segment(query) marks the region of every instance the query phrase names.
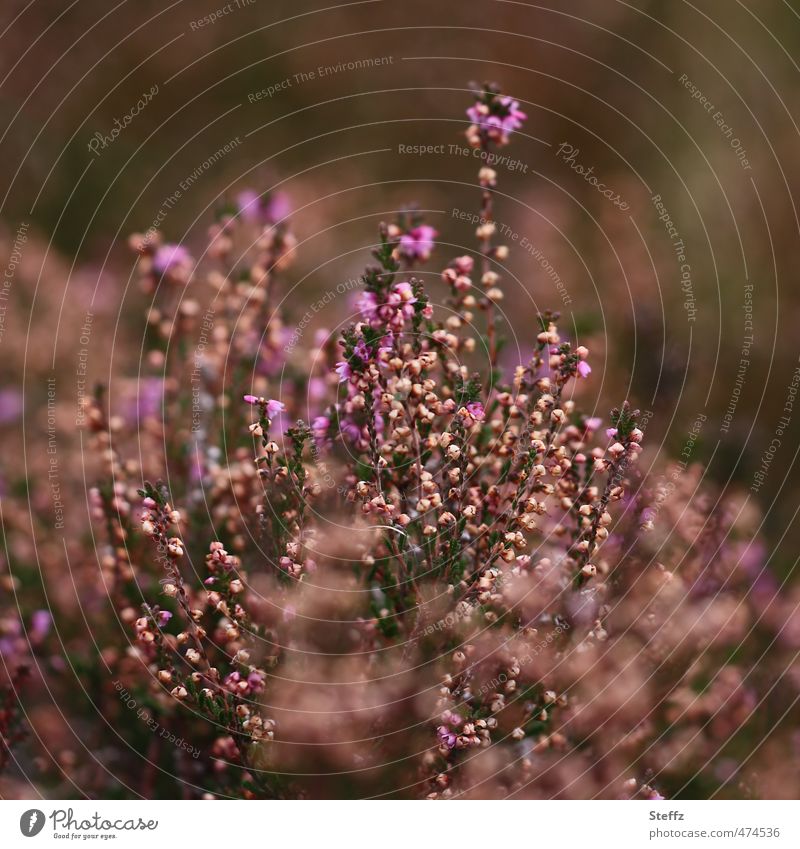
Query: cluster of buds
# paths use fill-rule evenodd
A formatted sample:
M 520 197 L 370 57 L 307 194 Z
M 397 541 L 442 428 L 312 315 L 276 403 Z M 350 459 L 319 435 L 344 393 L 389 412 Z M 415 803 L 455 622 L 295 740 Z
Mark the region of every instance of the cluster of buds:
M 206 562 L 209 572 L 214 575 L 221 571 L 225 573 L 236 572 L 240 564 L 239 558 L 228 553 L 220 542 L 215 541 L 210 544 L 209 549 L 209 553 L 206 557 Z
M 241 728 L 249 737 L 253 742 L 270 741 L 274 740 L 274 731 L 276 724 L 274 720 L 265 718 L 258 714 L 252 714 L 248 706 L 240 704 L 237 708 L 237 714 L 241 720 Z
M 439 740 L 439 750 L 441 755 L 448 755 L 452 749 L 464 749 L 481 747 L 485 748 L 491 745 L 491 730 L 497 727 L 497 720 L 493 717 L 486 719 L 478 719 L 473 722 L 466 722 L 457 730 L 451 730 L 447 725 L 442 725 L 437 728 L 437 736 Z
M 385 232 L 387 239 L 393 248 L 393 257 L 397 260 L 404 260 L 410 265 L 418 261 L 423 262 L 428 260 L 433 249 L 438 233 L 432 226 L 424 223 L 419 214 L 412 210 L 401 215 L 395 224 L 388 225 Z
M 481 91 L 476 92 L 476 102 L 467 111 L 467 115 L 472 123 L 467 131 L 467 139 L 472 146 L 479 147 L 489 139 L 500 146 L 506 145 L 512 132 L 520 129 L 527 116 L 520 108 L 519 102 L 509 96 L 502 95 L 494 85 L 486 84 Z
M 226 689 L 235 694 L 241 697 L 250 696 L 262 692 L 265 686 L 266 674 L 263 670 L 252 668 L 244 674 L 236 670 L 230 673 L 224 678 L 223 683 Z
M 173 556 L 178 557 L 183 556 L 183 544 L 179 538 L 167 536 L 170 527 L 178 527 L 181 518 L 180 512 L 172 507 L 168 502 L 161 502 L 151 495 L 145 495 L 142 502 L 143 510 L 140 517 L 142 531 L 145 535 L 163 543 L 168 553 Z

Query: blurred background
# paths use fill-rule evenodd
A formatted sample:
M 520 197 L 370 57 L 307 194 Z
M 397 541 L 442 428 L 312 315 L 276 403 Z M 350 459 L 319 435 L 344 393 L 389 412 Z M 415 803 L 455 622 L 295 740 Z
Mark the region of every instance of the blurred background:
M 563 325 L 592 349 L 594 370 L 588 406 L 600 415 L 625 398 L 652 414 L 646 437 L 660 459 L 702 463 L 712 493 L 739 488 L 762 515 L 767 565 L 775 580 L 794 586 L 798 541 L 800 404 L 794 405 L 800 353 L 800 293 L 796 280 L 800 219 L 797 209 L 800 27 L 798 4 L 781 0 L 519 2 L 510 0 L 314 3 L 282 0 L 75 2 L 5 0 L 0 13 L 2 250 L 5 268 L 0 295 L 0 407 L 3 524 L 17 530 L 11 553 L 24 583 L 12 591 L 41 593 L 41 569 L 69 569 L 70 545 L 92 540 L 87 521 L 68 499 L 85 488 L 75 400 L 96 381 L 137 379 L 147 297 L 135 286 L 128 234 L 158 225 L 167 240 L 200 252 L 214 212 L 245 188 L 286 192 L 301 250 L 289 276 L 295 288 L 285 308 L 296 321 L 318 295 L 359 274 L 380 222 L 413 203 L 440 234 L 430 275 L 459 249 L 474 245 L 474 224 L 460 215 L 478 210 L 477 161 L 464 151 L 469 82 L 495 80 L 530 116 L 499 164 L 496 215 L 509 246 L 503 330 L 523 352 L 531 342 L 537 310 L 560 310 Z M 53 533 L 56 473 L 69 542 Z

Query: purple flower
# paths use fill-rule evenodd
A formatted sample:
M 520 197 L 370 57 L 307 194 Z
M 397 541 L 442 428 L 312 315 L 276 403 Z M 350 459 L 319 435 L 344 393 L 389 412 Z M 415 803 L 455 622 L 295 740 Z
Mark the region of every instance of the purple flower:
M 247 675 L 247 681 L 250 687 L 251 692 L 260 692 L 264 687 L 265 676 L 261 671 L 253 670 Z
M 465 111 L 470 121 L 480 127 L 485 126 L 489 113 L 488 107 L 479 101 Z
M 316 417 L 313 421 L 311 427 L 313 437 L 318 450 L 327 450 L 331 445 L 331 440 L 328 435 L 331 422 L 328 416 L 321 415 Z
M 471 122 L 487 134 L 489 138 L 501 144 L 507 143 L 510 133 L 519 129 L 528 116 L 520 108 L 519 102 L 508 96 L 491 96 L 490 102 L 479 101 L 467 110 L 467 115 Z
M 243 399 L 247 404 L 255 405 L 259 403 L 259 398 L 251 394 L 243 395 Z
M 592 371 L 591 367 L 586 361 L 580 360 L 577 365 L 577 371 L 581 378 L 587 378 Z
M 457 735 L 448 729 L 447 726 L 443 725 L 437 728 L 437 736 L 441 743 L 451 749 L 455 747 L 457 739 Z
M 414 305 L 417 301 L 411 284 L 405 280 L 392 286 L 391 290 L 387 293 L 383 301 L 379 301 L 378 296 L 372 292 L 362 292 L 356 300 L 356 307 L 360 313 L 362 318 L 374 328 L 388 328 L 390 336 L 393 331 L 402 331 L 407 321 L 413 318 L 415 311 Z
M 372 292 L 366 291 L 359 295 L 356 302 L 356 306 L 363 318 L 370 321 L 374 317 L 378 307 L 378 303 L 376 294 Z
M 400 250 L 402 254 L 412 261 L 417 259 L 424 261 L 428 259 L 434 246 L 434 241 L 438 233 L 431 225 L 419 225 L 401 236 L 400 243 Z
M 323 439 L 326 437 L 328 429 L 330 425 L 330 419 L 326 416 L 318 416 L 313 421 L 311 427 L 313 435 L 317 439 Z
M 657 511 L 653 509 L 648 507 L 643 510 L 641 516 L 642 521 L 646 522 L 653 521 L 657 518 Z
M 241 218 L 246 221 L 262 221 L 266 224 L 273 224 L 287 217 L 290 212 L 290 206 L 287 195 L 282 192 L 277 192 L 271 195 L 262 195 L 252 189 L 245 189 L 236 196 L 236 207 Z
M 237 670 L 228 674 L 223 681 L 224 685 L 230 690 L 235 692 L 239 690 L 238 685 L 242 679 L 241 675 Z
M 470 402 L 466 407 L 467 410 L 471 417 L 477 421 L 482 421 L 485 417 L 485 411 L 482 402 Z
M 185 247 L 173 244 L 166 244 L 157 249 L 152 261 L 153 269 L 157 274 L 162 275 L 182 267 L 192 266 L 193 260 L 188 251 Z
M 586 429 L 593 432 L 598 430 L 602 424 L 602 419 L 598 417 L 593 417 L 585 420 L 585 425 Z
M 308 386 L 308 396 L 311 401 L 323 401 L 327 396 L 327 386 L 323 378 L 317 377 L 309 379 Z
M 123 398 L 123 414 L 128 420 L 140 422 L 146 419 L 161 418 L 164 395 L 164 379 L 157 377 L 143 377 L 130 384 L 130 392 L 127 385 Z
M 616 428 L 612 427 L 606 429 L 606 436 L 610 439 L 614 438 L 616 437 L 618 432 Z
M 7 424 L 16 420 L 21 415 L 23 408 L 23 398 L 20 390 L 8 388 L 0 391 L 0 424 Z
M 263 206 L 266 217 L 271 222 L 278 222 L 288 217 L 291 211 L 291 205 L 288 194 L 279 191 L 267 196 L 263 202 Z
M 277 400 L 269 399 L 266 404 L 266 414 L 269 419 L 275 418 L 278 415 L 285 412 L 285 405 Z
M 52 617 L 49 611 L 45 610 L 37 610 L 32 613 L 29 635 L 32 641 L 37 642 L 43 640 L 49 632 L 52 624 Z
M 254 189 L 245 189 L 236 196 L 236 205 L 240 216 L 243 220 L 252 221 L 258 219 L 260 211 L 260 196 Z
M 231 672 L 224 680 L 224 685 L 231 691 L 244 695 L 260 692 L 264 687 L 265 676 L 260 670 L 251 670 L 248 674 L 245 680 L 238 671 Z
M 363 434 L 361 428 L 355 423 L 349 420 L 343 420 L 340 425 L 340 429 L 343 439 L 356 444 Z
M 513 131 L 519 129 L 527 118 L 527 114 L 521 110 L 519 102 L 508 96 L 504 96 L 499 99 L 501 108 L 505 111 L 505 116 L 501 118 L 503 130 L 508 134 Z
M 380 341 L 380 346 L 377 353 L 379 357 L 385 354 L 391 355 L 394 351 L 394 334 L 391 332 Z
M 173 615 L 170 611 L 162 610 L 157 614 L 156 621 L 158 626 L 162 628 L 165 627 L 172 617 Z
M 344 382 L 349 379 L 352 375 L 352 370 L 349 364 L 345 361 L 342 361 L 336 364 L 335 370 L 339 377 L 339 383 Z
M 354 354 L 364 363 L 368 363 L 372 358 L 372 353 L 364 339 L 360 339 L 354 348 Z

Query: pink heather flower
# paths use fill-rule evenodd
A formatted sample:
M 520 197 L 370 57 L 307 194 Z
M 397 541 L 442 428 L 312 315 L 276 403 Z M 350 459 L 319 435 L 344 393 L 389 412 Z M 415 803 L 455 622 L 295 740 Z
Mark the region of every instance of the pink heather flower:
M 405 323 L 413 317 L 416 300 L 410 283 L 404 281 L 393 286 L 392 290 L 386 295 L 385 302 L 381 303 L 374 292 L 364 292 L 357 298 L 356 307 L 364 320 L 368 321 L 371 327 L 376 328 L 388 327 L 392 330 L 403 331 Z
M 602 424 L 602 419 L 598 417 L 594 417 L 586 419 L 585 424 L 586 429 L 593 432 L 598 430 Z
M 252 221 L 257 220 L 260 210 L 260 197 L 259 193 L 251 189 L 245 189 L 236 196 L 236 204 L 240 217 L 244 220 Z
M 157 249 L 152 261 L 153 269 L 157 274 L 162 275 L 182 266 L 190 266 L 193 262 L 192 258 L 186 248 L 182 246 L 173 244 L 166 244 Z
M 377 353 L 379 358 L 380 357 L 385 354 L 391 355 L 394 351 L 394 335 L 390 332 L 387 336 L 382 339 Z
M 266 416 L 271 419 L 284 412 L 285 412 L 285 405 L 277 400 L 269 399 L 266 405 Z
M 252 670 L 246 678 L 252 692 L 257 693 L 264 689 L 264 682 L 265 678 L 264 674 L 256 670 Z
M 361 429 L 358 425 L 353 422 L 348 420 L 341 421 L 341 427 L 340 427 L 343 438 L 352 443 L 357 443 L 361 437 L 362 434 Z
M 43 640 L 49 632 L 52 624 L 52 617 L 49 611 L 45 610 L 37 610 L 32 613 L 29 635 L 33 642 L 37 642 Z
M 308 398 L 312 401 L 323 401 L 327 396 L 327 385 L 323 379 L 319 377 L 314 377 L 309 380 L 308 385 Z
M 580 360 L 577 365 L 577 371 L 581 378 L 587 378 L 592 371 L 591 367 L 586 361 Z
M 361 338 L 353 349 L 353 353 L 364 363 L 369 362 L 372 357 L 371 352 L 365 341 Z
M 281 191 L 271 195 L 263 195 L 251 189 L 245 189 L 236 196 L 236 206 L 241 219 L 248 221 L 257 221 L 261 220 L 266 224 L 273 224 L 287 217 L 291 210 L 287 195 Z
M 150 376 L 140 378 L 132 389 L 131 396 L 126 392 L 123 398 L 123 414 L 130 420 L 140 422 L 146 419 L 157 418 L 161 416 L 165 389 L 163 378 Z
M 472 273 L 474 266 L 474 259 L 470 256 L 464 255 L 455 259 L 455 268 L 458 274 L 468 276 Z
M 312 434 L 317 446 L 321 448 L 329 446 L 328 433 L 330 425 L 330 419 L 326 416 L 317 416 L 313 421 L 311 425 Z
M 416 298 L 413 293 L 413 289 L 411 285 L 408 281 L 403 281 L 396 284 L 393 290 L 400 298 L 403 302 L 410 303 L 416 303 Z
M 288 217 L 291 211 L 291 205 L 288 194 L 279 191 L 268 195 L 263 204 L 266 217 L 271 222 L 278 222 Z
M 254 405 L 259 404 L 259 398 L 251 394 L 248 394 L 243 396 L 244 401 L 249 404 Z
M 641 515 L 642 521 L 646 522 L 653 521 L 657 518 L 657 511 L 653 510 L 654 509 L 648 507 L 643 510 Z
M 482 402 L 470 402 L 466 407 L 467 410 L 471 417 L 477 421 L 482 421 L 485 417 L 485 411 Z
M 457 739 L 457 735 L 444 725 L 437 727 L 437 735 L 441 743 L 442 743 L 451 749 L 455 747 Z
M 22 394 L 18 389 L 9 389 L 0 390 L 0 424 L 7 424 L 14 421 L 21 415 L 23 408 L 23 398 Z
M 170 611 L 161 610 L 158 614 L 156 618 L 157 623 L 159 627 L 163 628 L 169 622 L 173 615 Z
M 480 128 L 493 140 L 501 144 L 507 143 L 510 134 L 521 127 L 527 116 L 520 108 L 519 102 L 508 96 L 493 98 L 490 105 L 479 101 L 467 110 L 467 115 L 471 122 Z
M 434 241 L 438 233 L 431 225 L 419 225 L 401 236 L 400 243 L 400 252 L 409 259 L 414 260 L 418 259 L 424 261 L 428 259 L 434 246 Z
M 606 436 L 610 439 L 615 438 L 617 435 L 617 428 L 612 427 L 606 429 Z
M 358 296 L 356 303 L 357 308 L 363 318 L 369 321 L 375 316 L 378 306 L 377 296 L 373 292 L 365 291 Z
M 348 380 L 352 375 L 352 371 L 350 365 L 346 361 L 342 361 L 336 364 L 335 370 L 339 377 L 339 383 L 344 382 Z
M 466 110 L 466 113 L 470 121 L 480 127 L 485 126 L 489 115 L 489 110 L 487 106 L 481 102 L 477 102 Z
M 509 96 L 504 96 L 499 99 L 501 107 L 505 110 L 506 114 L 502 119 L 502 124 L 504 131 L 508 134 L 513 131 L 519 129 L 527 118 L 527 114 L 521 110 L 519 102 Z
M 229 674 L 224 680 L 224 684 L 231 690 L 235 690 L 237 684 L 242 680 L 241 675 L 238 671 L 234 671 Z
M 330 423 L 330 419 L 326 416 L 317 416 L 313 421 L 311 427 L 313 433 L 316 438 L 323 438 L 326 436 Z

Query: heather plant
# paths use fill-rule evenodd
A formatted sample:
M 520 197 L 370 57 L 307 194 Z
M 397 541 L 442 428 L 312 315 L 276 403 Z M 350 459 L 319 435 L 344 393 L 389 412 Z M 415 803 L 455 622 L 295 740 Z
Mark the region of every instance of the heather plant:
M 692 469 L 667 479 L 640 469 L 647 418 L 625 400 L 605 419 L 582 413 L 576 398 L 591 382 L 591 351 L 560 329 L 558 313 L 544 312 L 527 332 L 531 355 L 507 372 L 499 321 L 507 250 L 493 221 L 498 173 L 483 163 L 477 177 L 479 222 L 474 249 L 447 262 L 436 283 L 423 284 L 422 269 L 436 254 L 437 233 L 413 208 L 382 224 L 349 321 L 334 331 L 318 328 L 307 345 L 279 306 L 296 251 L 285 197 L 245 192 L 218 211 L 200 259 L 154 230 L 132 236 L 143 297 L 149 298 L 143 364 L 131 410 L 102 390 L 86 401 L 86 422 L 104 471 L 90 494 L 99 580 L 130 643 L 96 625 L 105 670 L 94 696 L 105 717 L 122 728 L 133 710 L 156 730 L 144 748 L 149 765 L 140 793 L 259 798 L 337 797 L 640 797 L 658 799 L 692 781 L 721 782 L 704 772 L 720 747 L 731 745 L 757 708 L 756 688 L 733 650 L 750 630 L 755 612 L 741 597 L 754 568 L 751 518 L 694 490 Z M 475 93 L 466 138 L 485 164 L 526 120 L 518 103 L 489 84 Z M 157 741 L 177 734 L 198 757 Z M 0 720 L 4 742 L 15 713 L 4 707 Z

